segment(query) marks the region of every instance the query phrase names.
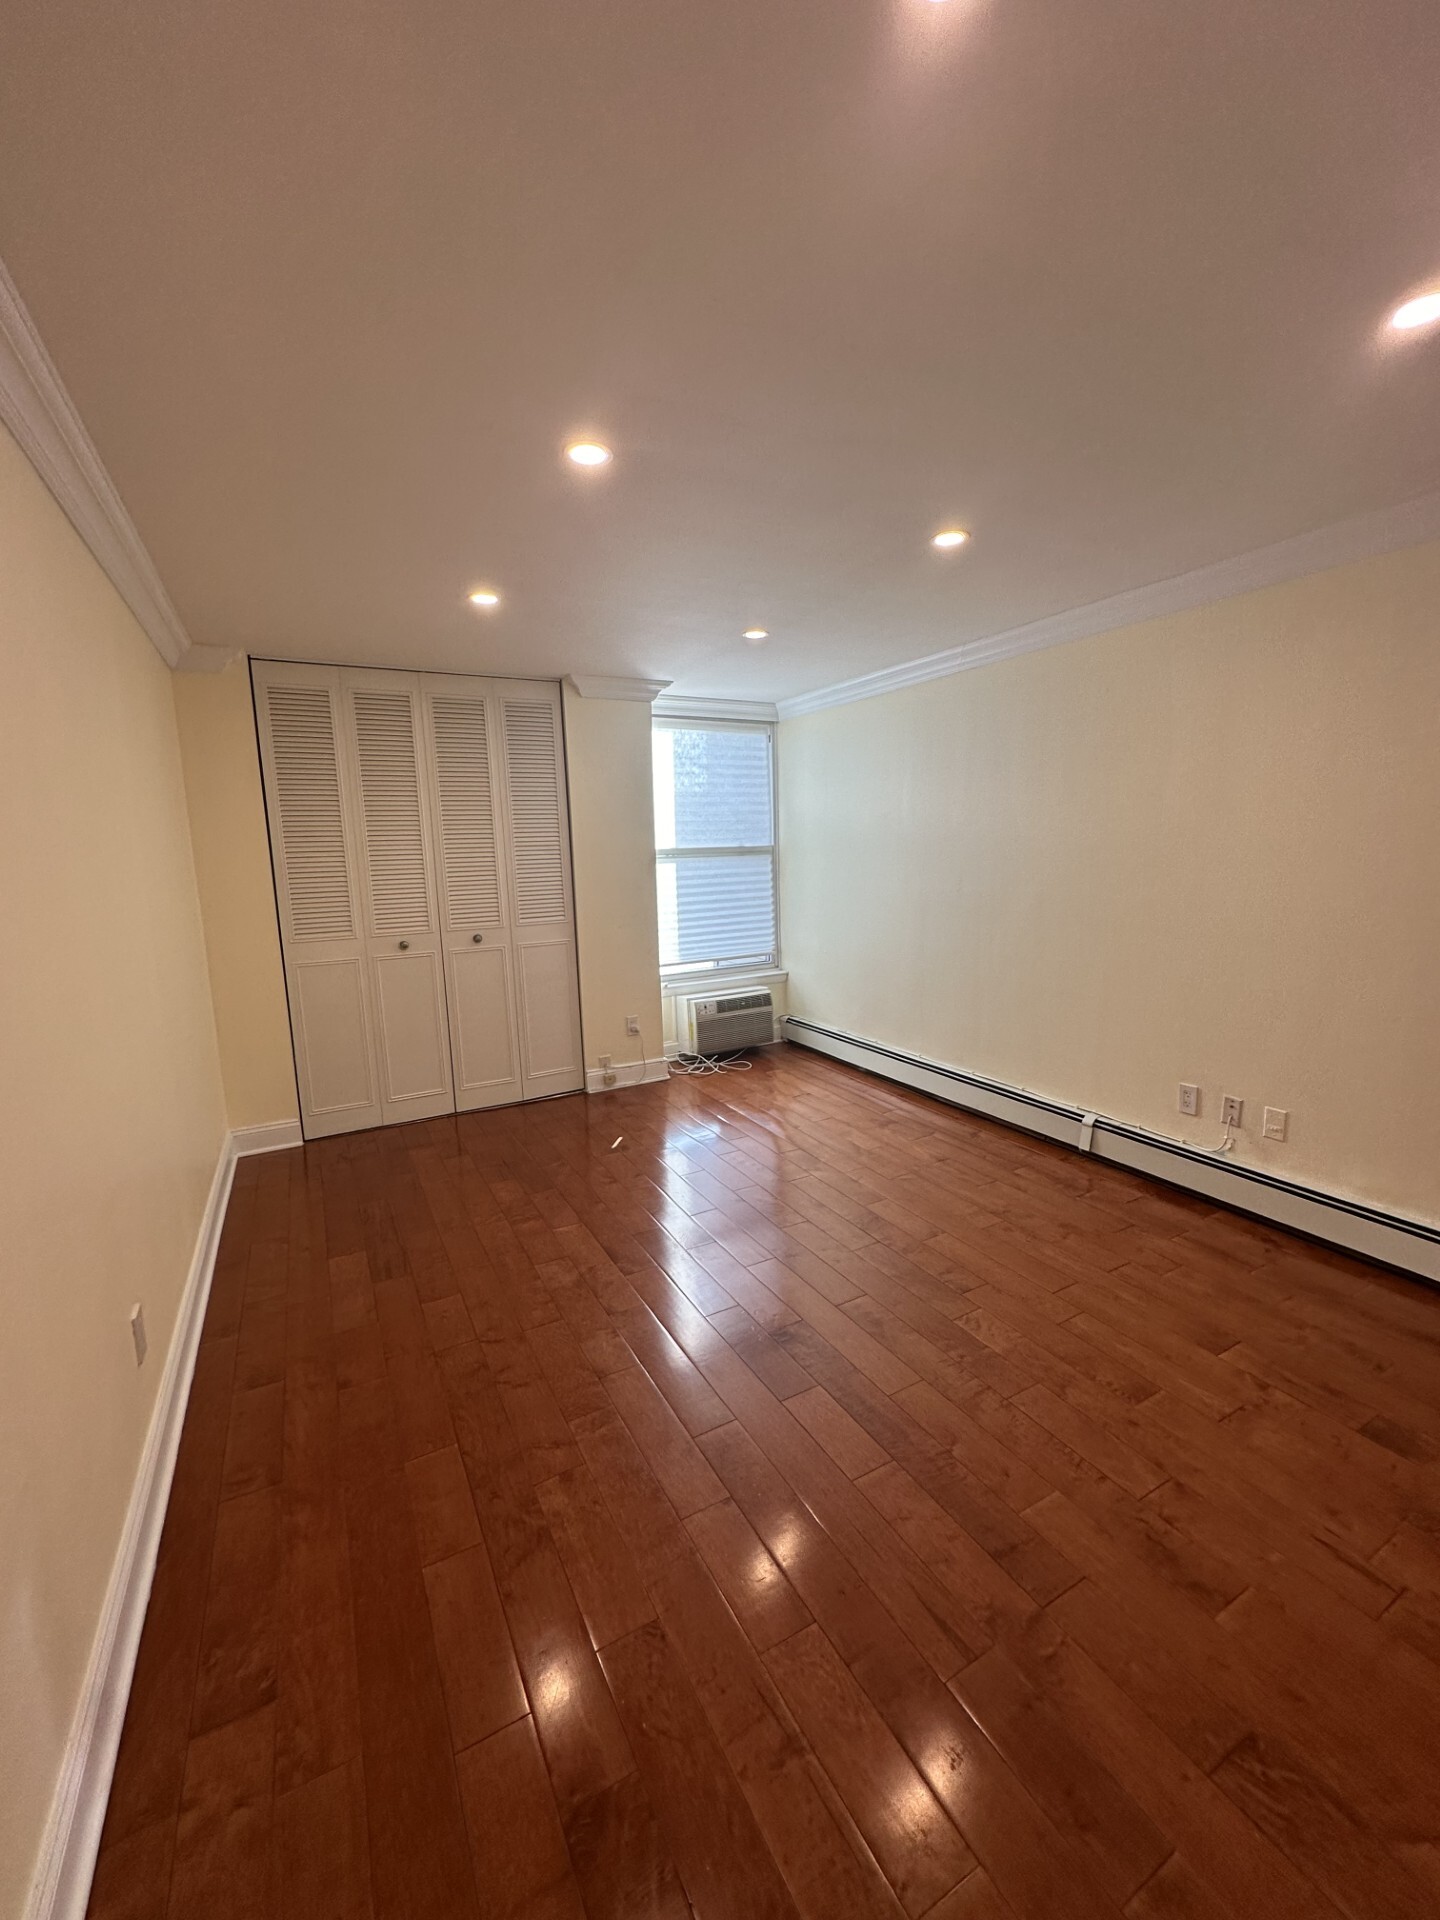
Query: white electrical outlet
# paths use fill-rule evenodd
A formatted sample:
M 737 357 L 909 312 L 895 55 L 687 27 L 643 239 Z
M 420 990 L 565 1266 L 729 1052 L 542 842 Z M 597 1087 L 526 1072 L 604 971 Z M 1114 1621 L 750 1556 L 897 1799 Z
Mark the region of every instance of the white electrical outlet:
M 639 1036 L 640 1032 L 640 1024 L 639 1017 L 635 1015 L 627 1015 L 625 1022 L 626 1035 Z
M 148 1348 L 142 1303 L 136 1303 L 131 1309 L 129 1320 L 137 1367 L 143 1364 Z
M 1227 1127 L 1240 1128 L 1243 1124 L 1243 1099 L 1230 1096 L 1222 1096 L 1222 1121 Z
M 1264 1119 L 1263 1132 L 1265 1138 L 1282 1142 L 1287 1138 L 1288 1122 L 1288 1110 L 1266 1106 L 1264 1110 Z
M 1183 1115 L 1198 1116 L 1200 1109 L 1200 1088 L 1194 1083 L 1179 1083 L 1178 1109 Z

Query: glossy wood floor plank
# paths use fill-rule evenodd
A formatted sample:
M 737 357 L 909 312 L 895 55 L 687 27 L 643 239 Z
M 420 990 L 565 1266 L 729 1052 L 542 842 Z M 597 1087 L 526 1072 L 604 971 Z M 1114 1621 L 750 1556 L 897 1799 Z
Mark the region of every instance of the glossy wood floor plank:
M 606 1676 L 617 1698 L 650 1795 L 693 1903 L 703 1911 L 746 1913 L 774 1920 L 797 1913 L 777 1865 L 744 1798 L 715 1733 L 661 1625 L 656 1621 L 613 1643 L 602 1655 Z
M 1389 1920 L 1438 1910 L 1440 1801 L 1432 1760 L 1440 1694 L 1440 1300 L 1417 1284 L 789 1048 L 737 1074 L 417 1123 L 240 1163 L 223 1231 L 90 1905 L 96 1919 L 623 1920 L 798 1914 L 806 1920 Z

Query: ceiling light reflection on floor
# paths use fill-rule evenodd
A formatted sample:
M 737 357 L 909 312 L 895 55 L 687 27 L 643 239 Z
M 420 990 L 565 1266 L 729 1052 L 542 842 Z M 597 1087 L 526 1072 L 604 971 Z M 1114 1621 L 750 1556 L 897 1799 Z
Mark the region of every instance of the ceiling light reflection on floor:
M 535 1683 L 535 1706 L 543 1712 L 558 1713 L 570 1704 L 572 1689 L 570 1677 L 564 1665 L 557 1662 L 542 1669 Z
M 804 1533 L 794 1520 L 787 1518 L 778 1525 L 773 1536 L 767 1542 L 773 1554 L 784 1567 L 799 1557 L 805 1545 Z

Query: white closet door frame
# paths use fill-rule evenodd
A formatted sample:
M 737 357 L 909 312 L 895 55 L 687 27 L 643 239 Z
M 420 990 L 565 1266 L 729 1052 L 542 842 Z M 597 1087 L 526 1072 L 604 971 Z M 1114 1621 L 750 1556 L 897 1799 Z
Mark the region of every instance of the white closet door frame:
M 455 1109 L 428 792 L 432 784 L 418 674 L 376 669 L 342 669 L 340 673 L 348 752 L 345 758 L 359 856 L 360 898 L 373 1013 L 374 1059 L 384 1123 L 430 1118 Z
M 260 751 L 303 1132 L 309 1139 L 382 1124 L 383 1115 L 375 1064 L 373 1007 L 363 931 L 358 859 L 345 765 L 345 727 L 339 669 L 256 660 L 252 665 Z M 278 710 L 293 691 L 312 696 L 308 715 L 296 714 L 293 725 L 309 728 L 310 777 L 322 818 L 310 825 L 310 851 L 294 785 L 305 776 L 302 768 L 289 777 L 275 750 L 285 731 Z M 326 913 L 306 907 L 302 862 L 315 860 L 315 839 L 330 845 L 332 908 Z M 339 819 L 327 820 L 321 698 L 332 746 Z M 334 863 L 337 832 L 346 898 L 342 909 L 336 889 L 342 878 Z M 296 754 L 307 751 L 297 739 Z
M 512 934 L 522 1088 L 524 1099 L 582 1090 L 584 1085 L 563 708 L 558 682 L 498 680 L 496 686 L 505 774 L 501 784 L 505 823 L 506 868 L 513 914 Z M 543 790 L 545 731 L 537 723 L 541 710 L 549 712 L 549 750 L 553 755 L 554 811 L 553 846 Z M 526 764 L 540 750 L 530 769 L 543 777 L 531 786 L 532 807 L 526 808 Z M 538 824 L 543 844 L 537 850 L 533 836 Z M 544 867 L 557 853 L 558 862 L 547 875 Z M 527 861 L 527 846 L 540 855 Z
M 427 673 L 420 676 L 430 774 L 428 787 L 457 1111 L 516 1103 L 522 1099 L 511 894 L 505 854 L 506 821 L 500 791 L 503 756 L 499 714 L 499 680 Z

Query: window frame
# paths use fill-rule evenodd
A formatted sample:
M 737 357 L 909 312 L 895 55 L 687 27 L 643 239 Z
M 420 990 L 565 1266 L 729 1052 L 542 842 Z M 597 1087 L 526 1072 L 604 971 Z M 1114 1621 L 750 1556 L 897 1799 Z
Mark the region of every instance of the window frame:
M 759 733 L 767 739 L 770 794 L 771 840 L 765 845 L 688 848 L 655 848 L 657 899 L 660 862 L 769 854 L 774 941 L 772 953 L 734 959 L 680 962 L 659 967 L 662 989 L 680 992 L 688 983 L 700 987 L 712 981 L 777 970 L 782 966 L 779 883 L 779 801 L 776 721 L 736 716 L 668 713 L 658 709 L 652 712 L 652 790 L 654 734 L 659 731 L 686 731 Z

